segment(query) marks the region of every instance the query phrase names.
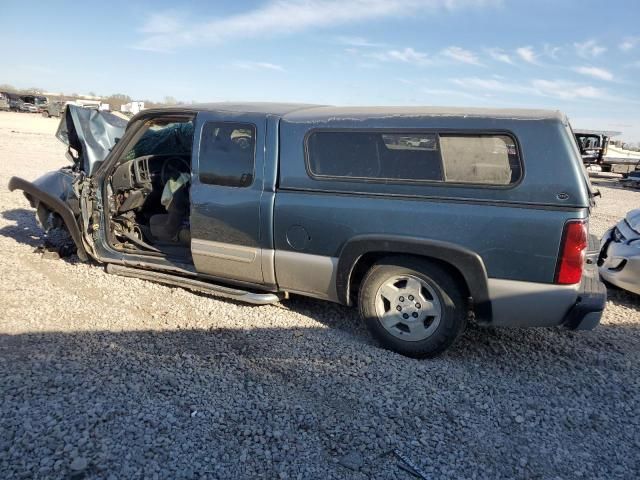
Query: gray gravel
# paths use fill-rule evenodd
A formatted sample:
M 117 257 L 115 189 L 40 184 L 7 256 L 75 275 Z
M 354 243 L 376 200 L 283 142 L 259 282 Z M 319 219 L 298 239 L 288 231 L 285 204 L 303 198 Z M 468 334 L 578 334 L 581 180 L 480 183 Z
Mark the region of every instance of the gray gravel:
M 75 257 L 58 260 L 33 252 L 45 240 L 24 197 L 7 192 L 6 183 L 14 173 L 30 178 L 61 165 L 63 149 L 50 134 L 57 122 L 29 115 L 0 113 L 0 252 L 2 316 L 0 322 L 0 478 L 297 478 L 301 479 L 358 478 L 410 479 L 391 450 L 397 448 L 431 478 L 637 478 L 640 473 L 640 368 L 640 299 L 636 296 L 612 289 L 603 324 L 593 332 L 572 332 L 561 329 L 499 330 L 470 327 L 453 349 L 436 360 L 417 361 L 378 349 L 350 309 L 298 297 L 276 306 L 251 307 L 138 280 L 107 275 L 99 266 L 79 263 Z M 640 193 L 605 186 L 591 229 L 599 234 L 640 202 Z

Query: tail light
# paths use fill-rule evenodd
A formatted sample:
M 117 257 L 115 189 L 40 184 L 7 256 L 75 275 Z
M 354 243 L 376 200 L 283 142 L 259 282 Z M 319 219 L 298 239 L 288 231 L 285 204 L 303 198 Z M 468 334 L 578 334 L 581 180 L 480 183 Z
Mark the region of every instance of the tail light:
M 555 277 L 554 283 L 559 284 L 575 284 L 581 281 L 585 258 L 586 251 L 588 244 L 587 223 L 582 220 L 572 220 L 565 223 Z

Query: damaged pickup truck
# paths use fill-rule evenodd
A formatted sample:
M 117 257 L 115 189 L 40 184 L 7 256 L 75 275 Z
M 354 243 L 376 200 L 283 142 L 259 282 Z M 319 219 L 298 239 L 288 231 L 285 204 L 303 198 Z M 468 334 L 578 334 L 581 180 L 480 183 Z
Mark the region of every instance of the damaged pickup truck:
M 597 273 L 598 240 L 587 231 L 594 197 L 566 116 L 550 111 L 418 108 L 342 108 L 294 104 L 216 104 L 143 111 L 127 122 L 109 113 L 69 106 L 56 135 L 67 144 L 72 165 L 30 182 L 13 176 L 8 188 L 23 190 L 44 228 L 65 227 L 76 245 L 78 258 L 106 264 L 107 271 L 202 291 L 255 304 L 273 304 L 292 292 L 357 307 L 370 332 L 386 347 L 413 357 L 433 356 L 445 350 L 460 335 L 472 315 L 481 326 L 563 326 L 574 329 L 592 329 L 599 323 L 607 296 Z

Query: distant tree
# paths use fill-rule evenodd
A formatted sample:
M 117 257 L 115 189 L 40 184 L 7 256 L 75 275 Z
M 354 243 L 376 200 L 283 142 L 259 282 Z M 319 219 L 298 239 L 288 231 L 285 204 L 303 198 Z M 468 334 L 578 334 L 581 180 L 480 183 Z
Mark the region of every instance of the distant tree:
M 142 101 L 144 102 L 145 108 L 153 108 L 160 107 L 164 105 L 165 104 L 161 102 L 157 102 L 147 99 L 143 99 Z
M 0 84 L 0 91 L 6 92 L 13 93 L 17 92 L 17 89 L 13 86 L 9 84 Z
M 125 94 L 116 93 L 118 94 L 113 94 L 109 96 L 102 99 L 103 103 L 107 103 L 112 111 L 120 111 L 120 107 L 125 104 L 131 102 L 132 98 Z
M 44 91 L 42 90 L 44 89 L 36 87 L 32 87 L 25 90 L 25 93 L 36 95 L 40 94 Z
M 165 96 L 164 98 L 164 102 L 162 102 L 166 105 L 175 105 L 179 102 L 172 96 Z

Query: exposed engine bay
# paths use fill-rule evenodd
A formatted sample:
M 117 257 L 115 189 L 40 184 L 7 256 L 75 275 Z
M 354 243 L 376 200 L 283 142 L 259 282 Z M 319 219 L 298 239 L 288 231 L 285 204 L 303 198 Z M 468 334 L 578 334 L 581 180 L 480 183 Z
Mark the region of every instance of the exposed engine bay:
M 125 251 L 141 251 L 163 253 L 173 255 L 188 255 L 190 240 L 189 214 L 190 210 L 191 144 L 193 131 L 191 122 L 161 125 L 155 124 L 148 129 L 113 172 L 108 183 L 107 193 L 109 198 L 110 226 L 114 248 Z

